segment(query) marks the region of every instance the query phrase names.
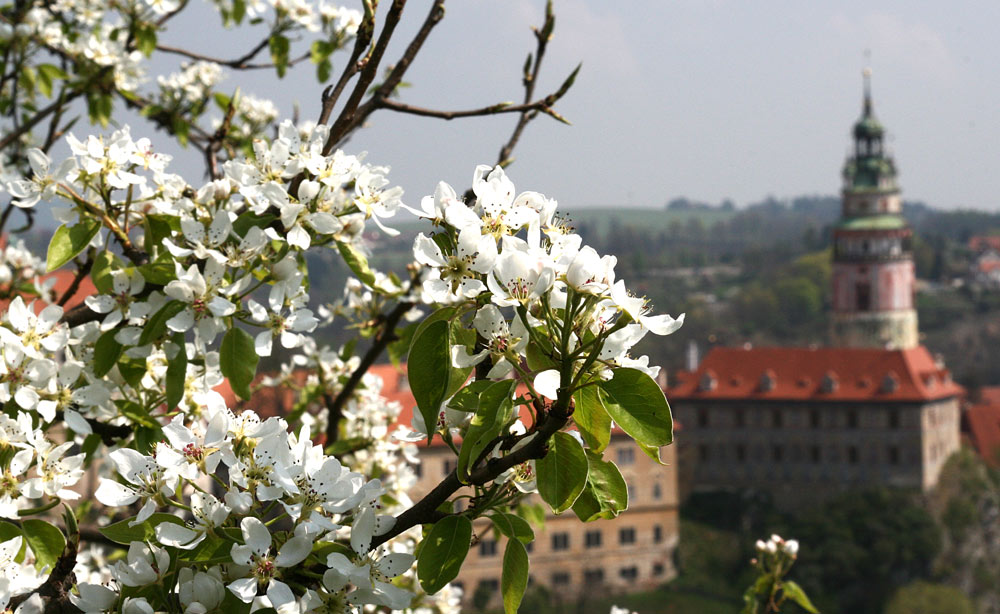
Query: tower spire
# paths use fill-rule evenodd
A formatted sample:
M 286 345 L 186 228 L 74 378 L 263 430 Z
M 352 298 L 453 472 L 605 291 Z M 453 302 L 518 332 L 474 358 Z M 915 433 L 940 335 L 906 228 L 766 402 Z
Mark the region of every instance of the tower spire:
M 864 100 L 863 105 L 864 115 L 869 116 L 872 114 L 872 110 L 871 83 L 871 79 L 872 71 L 870 67 L 863 68 L 863 84 Z

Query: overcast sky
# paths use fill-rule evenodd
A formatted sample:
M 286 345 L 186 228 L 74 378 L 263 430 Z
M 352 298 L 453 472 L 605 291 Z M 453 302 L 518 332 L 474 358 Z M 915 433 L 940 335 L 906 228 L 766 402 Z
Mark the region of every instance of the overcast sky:
M 839 190 L 839 173 L 850 142 L 849 130 L 861 110 L 861 68 L 871 64 L 876 113 L 887 128 L 901 174 L 904 197 L 942 207 L 998 208 L 998 151 L 1000 147 L 1000 81 L 998 77 L 1000 1 L 933 3 L 929 2 L 661 1 L 556 0 L 557 23 L 538 93 L 552 91 L 579 61 L 584 65 L 574 88 L 557 108 L 575 124 L 567 127 L 543 116 L 529 128 L 515 153 L 517 160 L 508 171 L 518 188 L 542 191 L 568 208 L 608 205 L 659 206 L 677 195 L 716 203 L 726 197 L 741 205 L 770 195 L 833 194 Z M 540 21 L 544 2 L 532 0 L 454 0 L 406 79 L 414 85 L 401 93 L 404 102 L 444 109 L 463 109 L 521 97 L 520 68 L 534 41 L 528 27 Z M 515 122 L 513 115 L 446 122 L 379 111 L 346 147 L 349 152 L 369 151 L 369 161 L 391 165 L 391 178 L 406 189 L 406 201 L 414 204 L 442 178 L 465 189 L 477 163 L 492 163 Z M 248 81 L 235 74 L 225 83 L 273 98 L 288 114 L 297 100 L 305 118 L 317 115 L 320 89 L 308 68 L 275 87 L 273 73 L 257 73 Z M 201 33 L 195 35 L 175 33 L 165 40 L 227 57 L 241 55 L 244 47 Z M 428 2 L 412 0 L 388 59 L 390 64 L 423 18 Z

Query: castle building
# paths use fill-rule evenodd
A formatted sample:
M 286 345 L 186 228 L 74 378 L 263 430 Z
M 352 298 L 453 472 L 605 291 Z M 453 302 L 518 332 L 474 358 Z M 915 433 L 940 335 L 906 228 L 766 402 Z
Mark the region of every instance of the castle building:
M 902 208 L 895 164 L 884 145 L 885 130 L 874 116 L 869 75 L 866 70 L 863 112 L 853 129 L 854 148 L 843 169 L 842 218 L 834 231 L 832 336 L 835 346 L 904 349 L 916 347 L 918 343 L 917 317 L 913 302 L 915 276 L 912 255 L 912 231 L 902 216 Z
M 691 464 L 684 468 L 682 490 L 751 489 L 770 491 L 780 507 L 799 507 L 844 490 L 881 484 L 927 491 L 935 485 L 946 458 L 959 448 L 959 400 L 964 390 L 952 381 L 949 371 L 918 343 L 917 319 L 913 301 L 915 278 L 911 247 L 912 232 L 903 218 L 895 165 L 884 146 L 885 131 L 874 115 L 867 70 L 862 115 L 853 128 L 854 148 L 845 163 L 842 218 L 834 231 L 832 290 L 831 348 L 713 348 L 695 370 L 679 373 L 667 395 L 677 419 L 685 427 L 678 437 L 679 455 Z

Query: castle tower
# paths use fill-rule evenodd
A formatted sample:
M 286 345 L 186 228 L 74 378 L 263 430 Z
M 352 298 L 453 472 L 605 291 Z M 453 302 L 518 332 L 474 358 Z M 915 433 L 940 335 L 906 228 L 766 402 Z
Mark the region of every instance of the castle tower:
M 900 349 L 918 346 L 917 317 L 913 302 L 915 277 L 911 246 L 912 232 L 903 217 L 895 163 L 883 144 L 885 131 L 874 115 L 870 87 L 870 71 L 866 69 L 864 75 L 864 99 L 862 116 L 853 127 L 854 151 L 847 159 L 843 171 L 842 216 L 834 232 L 832 341 L 835 346 Z

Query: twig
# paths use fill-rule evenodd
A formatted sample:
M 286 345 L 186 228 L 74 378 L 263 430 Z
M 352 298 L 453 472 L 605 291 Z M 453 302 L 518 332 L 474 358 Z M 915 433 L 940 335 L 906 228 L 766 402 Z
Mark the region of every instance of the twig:
M 272 62 L 254 63 L 248 62 L 267 45 L 269 39 L 265 39 L 257 47 L 243 57 L 233 60 L 226 60 L 201 54 L 184 49 L 167 45 L 157 45 L 156 49 L 161 52 L 175 54 L 195 60 L 210 62 L 238 70 L 255 70 L 276 68 L 276 64 Z M 287 66 L 293 66 L 309 58 L 311 54 L 307 52 L 289 61 Z
M 64 306 L 78 291 L 82 281 L 90 272 L 93 264 L 93 258 L 88 257 L 86 261 L 78 266 L 78 270 L 72 282 L 57 303 L 60 307 Z
M 384 108 L 403 113 L 449 120 L 460 118 L 492 115 L 506 113 L 521 113 L 544 110 L 550 107 L 550 99 L 547 97 L 527 104 L 517 105 L 508 102 L 504 102 L 480 108 L 457 111 L 445 111 L 423 108 L 387 99 L 381 100 L 378 106 Z
M 321 99 L 321 112 L 317 124 L 324 124 L 328 122 L 334 106 L 350 79 L 361 69 L 360 60 L 362 54 L 370 43 L 374 33 L 375 17 L 374 11 L 368 2 L 365 2 L 365 14 L 355 38 L 355 44 L 350 58 L 336 84 L 324 89 Z
M 210 139 L 208 144 L 205 149 L 205 153 L 209 169 L 209 174 L 213 180 L 221 179 L 222 175 L 218 166 L 218 152 L 222 148 L 231 126 L 232 120 L 235 114 L 236 108 L 237 95 L 234 95 L 229 102 L 223 122 Z
M 524 103 L 526 104 L 533 98 L 534 90 L 547 46 L 554 28 L 554 17 L 551 0 L 547 3 L 545 19 L 541 29 L 532 28 L 536 39 L 536 49 L 533 66 L 529 71 L 528 67 L 531 61 L 531 55 L 526 63 L 523 83 L 525 90 Z M 526 126 L 537 114 L 538 110 L 527 110 L 522 113 L 509 140 L 502 146 L 498 157 L 497 164 L 503 166 L 509 163 L 510 156 Z
M 4 136 L 0 141 L 0 150 L 4 149 L 34 127 L 49 115 L 60 109 L 65 105 L 82 95 L 88 86 L 83 85 L 81 90 L 75 91 L 64 98 L 61 97 L 49 105 L 40 110 L 31 118 Z
M 339 434 L 339 423 L 342 416 L 344 406 L 367 372 L 391 341 L 396 340 L 395 329 L 402 317 L 413 307 L 414 303 L 405 301 L 399 303 L 383 320 L 380 331 L 357 367 L 339 392 L 336 397 L 331 400 L 328 395 L 324 395 L 329 412 L 325 446 L 329 446 L 337 441 Z
M 358 111 L 348 131 L 349 132 L 362 124 L 367 117 L 378 108 L 385 106 L 381 104 L 389 98 L 402 81 L 407 70 L 420 50 L 433 29 L 445 15 L 444 5 L 446 0 L 436 0 L 432 6 L 420 29 L 411 41 L 401 58 L 391 69 L 385 80 L 365 103 L 359 107 Z
M 358 80 L 352 92 L 340 114 L 331 127 L 327 141 L 322 151 L 322 155 L 329 155 L 340 141 L 349 133 L 361 101 L 376 76 L 379 65 L 395 29 L 398 24 L 407 0 L 394 0 L 386 16 L 384 25 L 379 37 L 369 53 L 361 62 L 363 63 Z

